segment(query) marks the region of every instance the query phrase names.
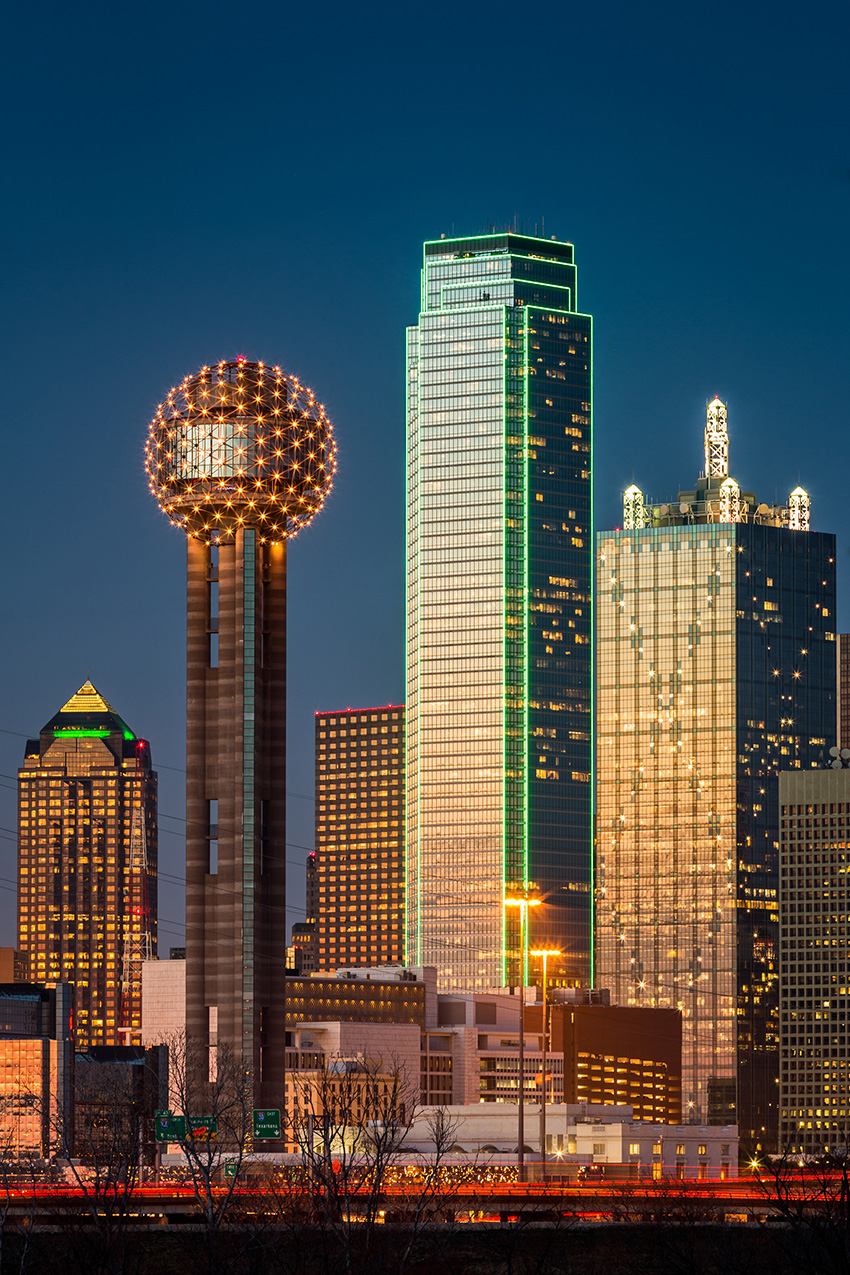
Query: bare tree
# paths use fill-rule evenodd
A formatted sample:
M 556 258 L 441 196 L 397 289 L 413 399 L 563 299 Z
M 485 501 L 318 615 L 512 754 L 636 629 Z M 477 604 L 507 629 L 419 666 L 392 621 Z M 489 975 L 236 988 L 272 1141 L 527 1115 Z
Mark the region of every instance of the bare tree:
M 183 1122 L 184 1133 L 175 1139 L 185 1158 L 187 1180 L 193 1188 L 206 1231 L 205 1264 L 211 1274 L 227 1267 L 221 1253 L 221 1231 L 229 1216 L 238 1175 L 243 1163 L 251 1132 L 253 1097 L 252 1078 L 232 1049 L 224 1044 L 218 1045 L 212 1057 L 207 1042 L 195 1042 L 183 1032 L 169 1038 L 171 1100 L 174 1115 Z M 224 1172 L 226 1162 L 234 1166 L 227 1177 Z
M 133 1231 L 132 1217 L 137 1207 L 133 1197 L 138 1183 L 145 1132 L 146 1110 L 138 1098 L 136 1069 L 121 1064 L 99 1063 L 79 1057 L 76 1064 L 74 1129 L 57 1121 L 55 1133 L 60 1155 L 66 1163 L 66 1180 L 77 1189 L 77 1200 L 69 1201 L 63 1230 L 78 1269 L 94 1275 L 134 1275 L 144 1269 L 147 1247 Z
M 787 1153 L 755 1166 L 755 1174 L 764 1199 L 771 1206 L 773 1213 L 785 1223 L 786 1235 L 793 1237 L 794 1252 L 799 1252 L 801 1239 L 811 1268 L 826 1275 L 847 1275 L 850 1270 L 850 1156 L 826 1150 L 814 1163 L 801 1162 L 799 1157 Z
M 293 1138 L 300 1151 L 305 1184 L 313 1203 L 313 1217 L 337 1245 L 346 1273 L 365 1268 L 374 1250 L 377 1226 L 384 1220 L 388 1174 L 396 1163 L 409 1134 L 417 1106 L 418 1090 L 395 1061 L 385 1070 L 383 1063 L 330 1057 L 318 1072 L 294 1074 L 295 1101 L 291 1117 Z
M 35 1195 L 31 1196 L 27 1225 L 20 1226 L 20 1194 L 18 1198 L 18 1223 L 14 1231 L 15 1245 L 8 1246 L 13 1188 L 19 1188 L 28 1177 L 32 1186 L 37 1175 L 43 1175 L 45 1162 L 41 1154 L 45 1149 L 43 1132 L 33 1135 L 33 1124 L 40 1128 L 44 1123 L 37 1098 L 25 1092 L 0 1096 L 0 1203 L 0 1272 L 10 1268 L 10 1247 L 16 1259 L 15 1265 L 20 1275 L 26 1270 L 30 1252 L 31 1223 L 35 1205 Z M 28 1138 L 25 1131 L 28 1125 L 32 1136 Z

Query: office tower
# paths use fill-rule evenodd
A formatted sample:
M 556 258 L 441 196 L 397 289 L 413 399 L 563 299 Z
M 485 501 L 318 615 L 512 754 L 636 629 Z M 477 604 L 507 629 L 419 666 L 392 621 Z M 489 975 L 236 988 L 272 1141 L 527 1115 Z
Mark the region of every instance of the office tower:
M 677 1125 L 682 1119 L 681 1106 L 682 1018 L 675 1009 L 625 1007 L 591 1004 L 558 1004 L 552 1008 L 552 1048 L 564 1052 L 564 1102 L 623 1103 L 633 1106 L 635 1120 L 655 1120 Z
M 726 408 L 716 397 L 708 407 L 705 437 L 706 471 L 694 490 L 680 492 L 673 504 L 649 504 L 635 485 L 625 493 L 624 529 L 597 534 L 597 978 L 618 1004 L 681 1008 L 683 1015 L 683 1114 L 700 1122 L 727 1123 L 737 1114 L 743 1144 L 755 1149 L 774 1146 L 777 1134 L 778 1054 L 778 771 L 809 768 L 822 758 L 835 722 L 835 537 L 810 530 L 808 496 L 797 487 L 785 508 L 760 503 L 729 476 Z
M 28 740 L 19 779 L 19 834 L 18 949 L 29 956 L 29 977 L 34 981 L 74 985 L 74 1027 L 78 1048 L 138 1041 L 141 1025 L 141 964 L 157 950 L 157 775 L 152 771 L 149 743 L 136 735 L 88 680 L 41 730 L 38 740 Z
M 68 983 L 37 984 L 16 981 L 0 983 L 0 1137 L 7 1166 L 10 1159 L 48 1159 L 52 1154 L 73 1151 L 74 1036 L 73 1027 L 74 990 Z
M 850 768 L 784 772 L 779 777 L 780 835 L 779 910 L 781 932 L 779 974 L 780 1020 L 780 1151 L 815 1155 L 822 1151 L 846 1152 L 850 1127 L 850 1050 L 847 1033 L 847 1015 L 850 1003 Z
M 315 840 L 317 904 L 315 950 L 317 971 L 330 972 L 343 966 L 369 966 L 401 962 L 404 954 L 404 705 L 317 713 L 315 724 L 316 792 Z
M 282 1089 L 285 1064 L 284 1008 L 285 940 L 286 543 L 319 511 L 332 482 L 334 450 L 330 423 L 311 391 L 279 368 L 238 360 L 204 368 L 170 392 L 150 427 L 146 458 L 151 490 L 173 523 L 187 533 L 187 878 L 186 1007 L 188 1036 L 210 1046 L 212 1075 L 220 1045 L 235 1054 L 253 1080 L 256 1106 L 274 1106 Z
M 293 923 L 291 952 L 288 956 L 288 969 L 297 974 L 309 974 L 316 971 L 316 948 L 318 916 L 318 887 L 316 854 L 315 850 L 308 853 L 305 868 L 305 921 Z
M 591 318 L 578 312 L 573 246 L 568 243 L 508 232 L 425 243 L 420 322 L 408 330 L 406 903 L 408 961 L 437 965 L 442 988 L 474 989 L 528 981 L 528 947 L 557 948 L 565 952 L 563 973 L 586 981 L 590 971 L 591 892 Z M 504 910 L 505 897 L 533 889 L 544 902 L 529 917 L 520 969 L 520 909 Z
M 837 743 L 840 748 L 850 748 L 850 634 L 838 634 L 837 639 L 837 707 Z

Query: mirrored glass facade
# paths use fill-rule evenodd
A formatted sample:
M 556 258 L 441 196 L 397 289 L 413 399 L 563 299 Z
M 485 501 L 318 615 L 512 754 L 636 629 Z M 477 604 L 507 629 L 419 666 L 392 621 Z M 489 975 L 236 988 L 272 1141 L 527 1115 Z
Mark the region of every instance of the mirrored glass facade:
M 408 331 L 406 893 L 408 962 L 437 965 L 442 987 L 473 989 L 520 981 L 518 910 L 505 919 L 505 893 L 534 887 L 545 903 L 531 912 L 527 946 L 557 947 L 565 953 L 563 974 L 582 979 L 589 974 L 591 894 L 591 319 L 578 312 L 572 244 L 508 233 L 425 243 L 420 322 Z
M 680 521 L 597 536 L 597 979 L 620 1005 L 679 1007 L 683 1015 L 683 1117 L 706 1123 L 740 1123 L 742 1143 L 753 1148 L 775 1145 L 778 1113 L 778 771 L 822 764 L 835 719 L 835 537 L 750 522 L 690 522 Z

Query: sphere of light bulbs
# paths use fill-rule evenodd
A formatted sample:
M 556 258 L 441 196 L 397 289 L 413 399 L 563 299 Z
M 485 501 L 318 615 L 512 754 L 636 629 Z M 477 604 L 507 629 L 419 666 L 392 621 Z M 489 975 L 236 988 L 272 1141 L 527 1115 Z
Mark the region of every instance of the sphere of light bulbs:
M 169 392 L 150 425 L 146 448 L 146 467 L 152 494 L 174 525 L 210 544 L 224 544 L 242 528 L 255 528 L 263 542 L 277 542 L 293 537 L 314 518 L 331 488 L 335 465 L 335 449 L 331 423 L 310 389 L 277 367 L 240 359 L 202 368 Z

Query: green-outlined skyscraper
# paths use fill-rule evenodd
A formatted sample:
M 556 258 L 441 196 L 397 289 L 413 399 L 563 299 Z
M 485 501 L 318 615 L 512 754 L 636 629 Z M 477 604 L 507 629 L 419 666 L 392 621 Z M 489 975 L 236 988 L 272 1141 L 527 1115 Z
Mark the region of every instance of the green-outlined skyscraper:
M 529 917 L 525 948 L 556 947 L 564 953 L 562 973 L 587 979 L 591 962 L 592 717 L 591 426 L 592 394 L 591 319 L 578 311 L 573 246 L 565 242 L 508 232 L 425 243 L 419 324 L 409 329 L 407 351 L 407 790 L 406 891 L 408 961 L 437 965 L 443 987 L 475 988 L 520 981 L 518 909 L 505 910 L 505 896 L 531 888 L 543 902 Z

